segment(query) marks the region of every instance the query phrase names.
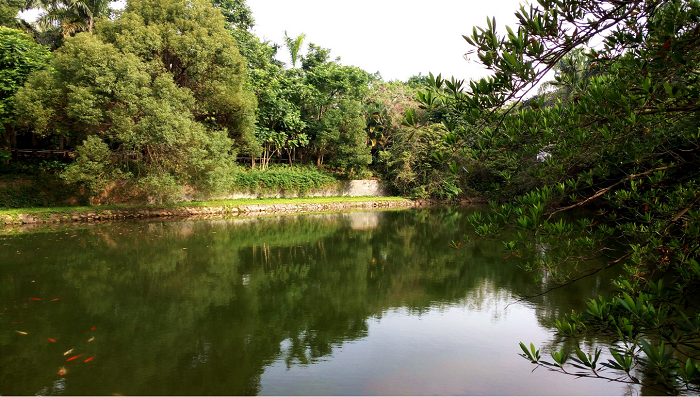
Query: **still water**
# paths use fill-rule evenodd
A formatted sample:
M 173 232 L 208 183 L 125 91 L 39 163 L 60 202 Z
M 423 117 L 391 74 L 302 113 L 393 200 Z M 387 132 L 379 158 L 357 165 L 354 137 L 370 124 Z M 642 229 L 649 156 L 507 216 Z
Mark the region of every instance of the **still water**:
M 509 305 L 522 295 L 538 291 L 531 275 L 519 270 L 517 259 L 505 260 L 500 241 L 486 241 L 458 250 L 449 249 L 449 242 L 468 233 L 465 209 L 438 209 L 289 216 L 253 219 L 129 222 L 0 236 L 0 395 L 253 395 L 478 394 L 515 395 L 580 394 L 584 395 L 635 394 L 640 391 L 598 380 L 578 379 L 537 369 L 519 356 L 519 341 L 545 346 L 557 343 L 551 324 L 558 315 L 584 306 L 583 299 L 611 291 L 607 278 L 590 278 L 532 302 Z

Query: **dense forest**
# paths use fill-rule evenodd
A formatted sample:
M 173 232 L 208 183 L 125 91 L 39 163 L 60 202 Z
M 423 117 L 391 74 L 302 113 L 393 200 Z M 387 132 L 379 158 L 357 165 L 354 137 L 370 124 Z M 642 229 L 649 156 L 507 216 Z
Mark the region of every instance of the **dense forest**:
M 202 1 L 132 1 L 121 11 L 109 9 L 109 2 L 19 2 L 6 14 L 0 34 L 3 81 L 2 96 L 3 161 L 8 174 L 25 174 L 29 180 L 50 169 L 65 192 L 78 189 L 97 203 L 145 196 L 162 202 L 179 196 L 185 187 L 210 195 L 261 183 L 263 172 L 318 188 L 337 178 L 381 178 L 392 182 L 396 191 L 408 196 L 456 198 L 460 191 L 442 166 L 430 157 L 442 145 L 444 131 L 439 123 L 431 127 L 416 98 L 421 76 L 405 81 L 383 81 L 379 73 L 372 74 L 357 67 L 345 65 L 327 49 L 314 44 L 303 35 L 285 38 L 283 45 L 260 40 L 252 31 L 254 19 L 244 1 Z M 75 161 L 43 162 L 43 172 L 33 172 L 26 161 L 10 160 L 12 148 L 69 152 Z M 13 18 L 17 11 L 30 6 L 45 9 L 38 21 L 32 24 Z M 424 120 L 422 128 L 403 127 L 405 111 L 418 112 Z M 289 51 L 293 63 L 286 65 L 274 58 L 278 51 Z M 0 206 L 43 205 L 18 201 Z
M 57 186 L 78 188 L 92 199 L 140 195 L 167 200 L 177 196 L 185 186 L 204 192 L 224 192 L 261 173 L 280 172 L 321 180 L 329 177 L 380 177 L 400 195 L 448 200 L 469 197 L 488 199 L 492 211 L 476 213 L 468 219 L 480 237 L 501 239 L 507 229 L 513 237 L 504 243 L 505 256 L 528 260 L 526 267 L 545 285 L 555 289 L 615 266 L 624 274 L 614 282 L 619 294 L 588 302 L 588 310 L 556 320 L 558 332 L 576 342 L 544 359 L 536 347 L 522 345 L 524 358 L 556 372 L 636 384 L 642 372 L 645 384 L 667 392 L 697 392 L 700 378 L 700 163 L 700 3 L 695 0 L 539 0 L 516 11 L 518 25 L 499 32 L 494 18 L 464 38 L 473 58 L 492 71 L 491 77 L 466 82 L 431 74 L 401 81 L 383 81 L 380 75 L 342 64 L 331 52 L 308 41 L 305 36 L 287 37 L 282 45 L 263 41 L 251 32 L 255 19 L 242 0 L 130 1 L 123 11 L 110 10 L 107 2 L 13 1 L 3 1 L 0 35 L 0 115 L 2 119 L 4 175 L 36 176 L 54 172 Z M 11 146 L 72 151 L 75 161 L 34 164 L 11 159 Z M 599 363 L 600 349 L 586 352 L 578 345 L 592 335 L 609 336 L 611 361 Z M 37 6 L 47 10 L 35 25 L 16 20 L 17 10 Z M 569 220 L 567 211 L 586 207 L 591 216 Z M 290 51 L 291 65 L 284 65 L 275 58 L 277 51 Z M 470 245 L 467 238 L 452 243 L 455 250 Z

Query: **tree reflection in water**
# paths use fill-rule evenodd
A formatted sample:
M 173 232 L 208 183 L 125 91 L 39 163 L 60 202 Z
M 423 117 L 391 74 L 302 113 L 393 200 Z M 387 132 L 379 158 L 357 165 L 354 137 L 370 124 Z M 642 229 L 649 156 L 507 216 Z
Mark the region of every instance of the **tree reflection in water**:
M 457 250 L 448 249 L 448 242 L 466 233 L 465 210 L 439 209 L 316 215 L 209 221 L 124 222 L 84 229 L 75 229 L 0 237 L 0 306 L 2 325 L 0 332 L 0 394 L 206 394 L 247 395 L 260 393 L 260 378 L 267 365 L 282 359 L 288 367 L 313 364 L 345 342 L 367 337 L 369 323 L 398 308 L 415 315 L 458 305 L 481 311 L 496 306 L 495 315 L 517 294 L 532 292 L 532 277 L 519 269 L 517 259 L 505 260 L 500 241 L 487 241 Z M 582 296 L 595 296 L 609 285 L 593 278 L 572 286 L 567 292 L 535 302 L 541 323 L 548 324 L 556 316 L 582 304 Z M 70 348 L 95 360 L 66 363 L 63 353 Z M 70 371 L 63 379 L 56 373 L 63 365 Z M 21 337 L 13 331 L 19 326 L 28 335 Z M 27 301 L 36 296 L 42 301 Z

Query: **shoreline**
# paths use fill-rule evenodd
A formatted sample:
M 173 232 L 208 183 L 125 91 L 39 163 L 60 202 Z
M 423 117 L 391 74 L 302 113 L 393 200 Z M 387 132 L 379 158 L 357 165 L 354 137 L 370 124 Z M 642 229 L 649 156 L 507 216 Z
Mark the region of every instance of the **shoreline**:
M 287 199 L 279 199 L 255 200 L 227 200 L 219 202 L 198 202 L 141 206 L 75 207 L 49 208 L 0 211 L 0 226 L 12 226 L 103 221 L 114 220 L 160 218 L 183 218 L 195 216 L 233 216 L 266 214 L 311 213 L 360 209 L 401 208 L 427 207 L 431 202 L 424 200 L 413 200 L 395 197 L 378 198 L 360 197 L 326 197 L 327 198 Z

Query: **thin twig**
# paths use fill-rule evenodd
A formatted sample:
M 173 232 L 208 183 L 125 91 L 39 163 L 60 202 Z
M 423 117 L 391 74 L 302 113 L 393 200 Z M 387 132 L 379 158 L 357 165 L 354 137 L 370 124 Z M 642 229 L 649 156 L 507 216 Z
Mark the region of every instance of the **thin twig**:
M 546 291 L 533 295 L 525 296 L 514 301 L 510 303 L 506 306 L 504 310 L 506 310 L 510 305 L 518 303 L 538 297 L 545 295 L 549 293 L 554 290 L 570 285 L 580 280 L 588 277 L 597 273 L 601 271 L 612 267 L 629 258 L 632 254 L 632 252 L 628 252 L 628 253 L 602 267 L 596 269 L 577 278 L 573 279 L 555 287 L 548 288 Z
M 551 213 L 547 219 L 548 222 L 553 215 L 562 212 L 578 207 L 582 206 L 603 195 L 616 187 L 633 179 L 651 174 L 656 172 L 679 167 L 685 164 L 685 163 L 657 168 L 638 174 L 631 175 L 624 179 L 610 186 L 599 191 L 599 192 L 583 201 L 577 203 L 570 206 L 559 209 Z

